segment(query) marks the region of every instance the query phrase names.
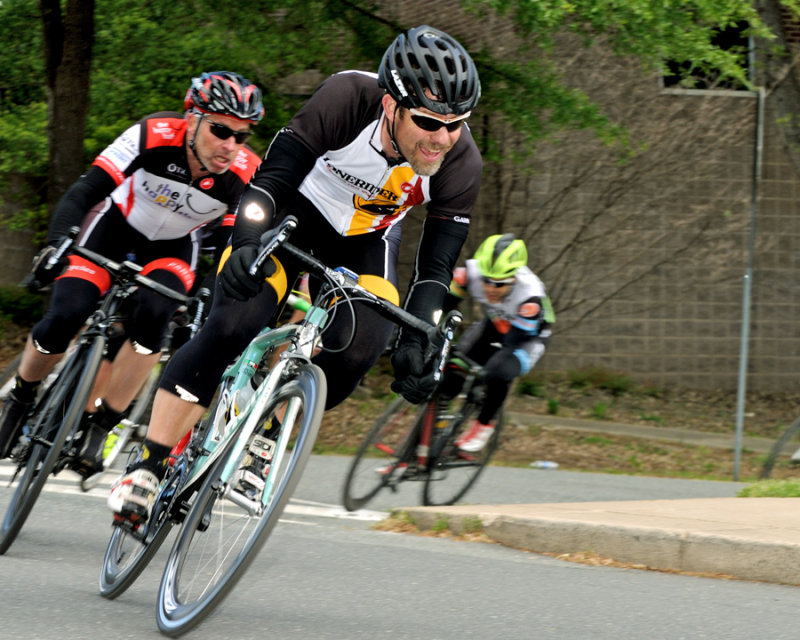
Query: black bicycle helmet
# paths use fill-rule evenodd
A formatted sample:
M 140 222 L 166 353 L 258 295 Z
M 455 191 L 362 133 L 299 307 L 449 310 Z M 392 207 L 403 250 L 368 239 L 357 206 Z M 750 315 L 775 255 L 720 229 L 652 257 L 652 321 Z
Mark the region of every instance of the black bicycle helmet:
M 185 110 L 194 108 L 203 113 L 212 113 L 231 116 L 243 120 L 248 120 L 258 124 L 264 114 L 261 92 L 258 87 L 237 73 L 226 71 L 204 72 L 201 76 L 192 79 L 192 83 L 185 97 Z
M 474 62 L 461 44 L 444 32 L 426 25 L 410 29 L 397 37 L 384 54 L 378 73 L 378 82 L 399 105 L 408 108 L 424 107 L 435 113 L 462 115 L 475 108 L 481 95 L 480 82 Z M 425 92 L 426 87 L 433 95 L 432 99 Z

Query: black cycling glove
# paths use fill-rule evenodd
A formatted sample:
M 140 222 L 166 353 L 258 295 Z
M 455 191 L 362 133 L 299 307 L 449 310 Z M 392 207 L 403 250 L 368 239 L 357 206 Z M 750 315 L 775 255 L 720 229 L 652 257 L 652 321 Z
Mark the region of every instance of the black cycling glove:
M 265 279 L 275 273 L 277 267 L 271 256 L 262 266 L 259 273 L 255 276 L 251 276 L 249 272 L 250 267 L 259 253 L 259 247 L 252 245 L 245 245 L 232 251 L 219 274 L 220 283 L 224 293 L 228 296 L 240 301 L 246 301 L 259 293 Z
M 425 351 L 424 341 L 415 337 L 401 339 L 391 358 L 392 365 L 394 369 L 395 379 L 391 386 L 392 391 L 400 394 L 408 401 L 414 404 L 418 404 L 427 400 L 436 388 L 437 384 L 435 374 L 431 369 L 430 363 L 426 368 L 424 359 Z
M 35 292 L 52 283 L 57 277 L 61 275 L 66 267 L 69 263 L 69 259 L 67 255 L 62 256 L 51 265 L 50 261 L 55 255 L 61 242 L 58 242 L 56 246 L 50 245 L 43 248 L 34 258 L 32 264 L 30 277 L 24 282 L 30 291 Z

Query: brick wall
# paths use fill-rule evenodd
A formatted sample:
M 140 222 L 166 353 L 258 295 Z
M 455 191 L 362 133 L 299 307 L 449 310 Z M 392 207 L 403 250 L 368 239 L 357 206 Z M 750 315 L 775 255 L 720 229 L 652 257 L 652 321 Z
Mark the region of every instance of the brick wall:
M 748 265 L 757 104 L 753 95 L 709 96 L 662 92 L 657 77 L 644 76 L 634 61 L 615 59 L 601 48 L 581 54 L 579 46 L 567 39 L 562 44 L 564 78 L 602 104 L 613 118 L 629 126 L 649 146 L 626 174 L 590 135 L 583 132 L 566 132 L 557 143 L 542 143 L 524 167 L 504 166 L 500 172 L 506 185 L 514 182 L 513 192 L 501 200 L 502 188 L 490 177 L 498 167 L 488 166 L 465 255 L 492 229 L 492 216 L 502 201 L 505 228 L 526 235 L 532 265 L 547 283 L 558 315 L 557 329 L 540 369 L 563 370 L 583 366 L 600 366 L 625 372 L 640 382 L 658 386 L 735 389 L 739 372 L 744 277 Z M 764 391 L 796 388 L 800 354 L 800 298 L 797 284 L 800 265 L 800 182 L 785 146 L 773 101 L 767 100 L 763 162 L 757 209 L 747 389 Z M 458 33 L 468 47 L 509 42 L 514 36 L 507 22 L 476 23 L 464 17 L 455 2 L 439 2 L 420 11 L 417 1 L 393 3 L 392 18 L 409 25 L 425 22 Z M 564 251 L 575 242 L 575 229 L 597 214 L 595 238 L 584 240 L 585 250 Z M 568 184 L 594 162 L 599 166 L 592 176 L 570 191 Z M 416 238 L 416 227 L 408 224 L 405 237 Z M 599 203 L 608 201 L 608 211 L 598 216 Z M 506 137 L 509 154 L 514 147 L 513 135 Z M 625 193 L 613 195 L 613 184 Z M 551 203 L 560 201 L 560 212 Z

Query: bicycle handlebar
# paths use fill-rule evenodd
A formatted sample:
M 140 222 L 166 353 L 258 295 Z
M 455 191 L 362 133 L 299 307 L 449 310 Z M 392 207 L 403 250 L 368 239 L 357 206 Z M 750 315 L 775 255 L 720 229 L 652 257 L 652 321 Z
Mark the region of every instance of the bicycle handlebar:
M 358 275 L 345 268 L 330 268 L 316 258 L 288 242 L 288 237 L 297 225 L 297 219 L 288 215 L 278 226 L 262 235 L 262 248 L 250 268 L 251 275 L 255 275 L 269 256 L 279 247 L 301 263 L 306 271 L 327 281 L 333 282 L 342 290 L 346 289 L 352 298 L 367 301 L 374 305 L 382 316 L 403 327 L 412 329 L 424 335 L 428 342 L 428 351 L 426 361 L 438 356 L 437 368 L 440 373 L 447 358 L 456 327 L 461 323 L 461 314 L 456 311 L 450 311 L 437 325 L 433 325 L 367 290 L 358 283 Z
M 110 272 L 118 278 L 127 278 L 137 284 L 150 289 L 163 296 L 185 304 L 189 301 L 189 297 L 141 274 L 142 266 L 130 261 L 117 262 L 79 245 L 74 245 L 70 248 L 72 253 L 78 254 Z

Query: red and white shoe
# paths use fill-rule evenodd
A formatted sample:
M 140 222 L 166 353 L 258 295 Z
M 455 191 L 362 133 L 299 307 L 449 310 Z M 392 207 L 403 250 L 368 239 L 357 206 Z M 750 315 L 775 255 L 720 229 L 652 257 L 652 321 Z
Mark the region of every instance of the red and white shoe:
M 135 522 L 143 522 L 149 519 L 160 485 L 157 476 L 147 469 L 137 469 L 118 478 L 112 486 L 107 502 L 108 507 L 114 512 L 115 516 Z
M 474 453 L 480 451 L 486 446 L 494 431 L 493 425 L 486 425 L 481 423 L 476 419 L 473 423 L 470 428 L 466 430 L 456 442 L 456 446 L 462 451 L 470 453 Z

